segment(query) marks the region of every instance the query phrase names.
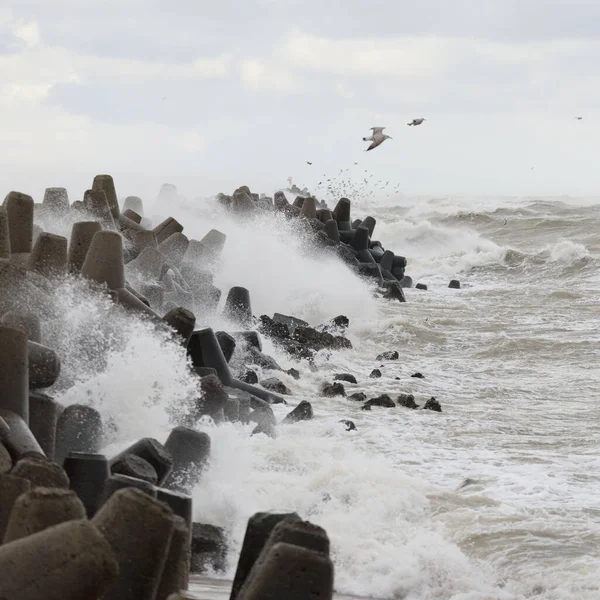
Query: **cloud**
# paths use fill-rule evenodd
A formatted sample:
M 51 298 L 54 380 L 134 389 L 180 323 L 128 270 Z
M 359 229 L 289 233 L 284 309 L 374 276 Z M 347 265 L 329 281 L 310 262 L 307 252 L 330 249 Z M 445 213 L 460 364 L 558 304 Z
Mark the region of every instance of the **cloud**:
M 16 26 L 13 33 L 18 38 L 25 42 L 28 47 L 34 47 L 38 45 L 40 41 L 40 35 L 38 25 L 36 21 L 30 21 Z
M 241 60 L 240 68 L 242 81 L 247 87 L 257 90 L 293 93 L 299 91 L 300 87 L 298 81 L 291 72 L 282 69 L 268 62 L 254 59 Z

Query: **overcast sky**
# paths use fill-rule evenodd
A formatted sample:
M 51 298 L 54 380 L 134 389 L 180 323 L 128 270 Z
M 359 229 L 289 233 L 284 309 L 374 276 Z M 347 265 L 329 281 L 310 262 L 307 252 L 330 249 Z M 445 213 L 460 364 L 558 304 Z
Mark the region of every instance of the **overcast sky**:
M 0 6 L 0 182 L 5 191 L 16 189 L 38 195 L 45 186 L 68 185 L 74 199 L 89 185 L 95 173 L 108 172 L 115 175 L 119 195 L 154 193 L 165 180 L 189 194 L 212 194 L 246 184 L 256 191 L 272 192 L 292 175 L 296 183 L 312 186 L 326 174 L 350 166 L 357 177 L 363 166 L 379 177 L 401 183 L 401 192 L 426 194 L 595 195 L 600 191 L 600 3 L 589 0 L 360 0 L 51 0 L 6 0 Z M 393 139 L 368 154 L 361 139 L 372 126 L 384 126 Z M 407 127 L 406 122 L 421 116 L 428 119 L 420 128 Z

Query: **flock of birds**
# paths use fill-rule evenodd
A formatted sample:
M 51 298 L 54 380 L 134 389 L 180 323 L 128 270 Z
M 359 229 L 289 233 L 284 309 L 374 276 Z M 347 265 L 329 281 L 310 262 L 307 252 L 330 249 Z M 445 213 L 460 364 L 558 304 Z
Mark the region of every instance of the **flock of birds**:
M 358 180 L 352 179 L 350 174 L 344 175 L 350 171 L 350 168 L 342 168 L 337 175 L 326 179 L 327 175 L 323 174 L 323 179 L 319 181 L 315 189 L 315 193 L 320 190 L 333 197 L 346 196 L 350 198 L 354 195 L 363 198 L 374 191 L 383 191 L 389 193 L 388 197 L 400 191 L 400 183 L 390 185 L 390 181 L 372 180 L 374 175 L 367 170 L 364 171 L 364 175 Z M 372 127 L 370 136 L 361 138 L 366 142 L 372 142 L 366 150 L 370 151 L 381 145 L 385 140 L 394 138 L 382 132 L 386 127 Z M 421 117 L 412 119 L 407 126 L 418 126 L 428 119 Z M 575 120 L 581 121 L 584 117 L 576 115 Z M 306 160 L 306 164 L 312 166 L 314 162 Z M 359 165 L 355 161 L 354 166 Z M 535 167 L 531 167 L 532 172 Z

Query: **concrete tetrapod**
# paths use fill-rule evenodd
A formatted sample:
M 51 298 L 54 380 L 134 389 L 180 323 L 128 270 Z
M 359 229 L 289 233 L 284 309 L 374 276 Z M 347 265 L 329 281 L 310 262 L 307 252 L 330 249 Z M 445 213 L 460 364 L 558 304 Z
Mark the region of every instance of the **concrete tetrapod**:
M 104 455 L 95 453 L 77 452 L 70 452 L 63 462 L 63 467 L 69 478 L 69 487 L 81 499 L 86 513 L 89 519 L 95 514 L 100 505 L 100 500 L 106 482 L 110 475 L 108 461 Z
M 103 425 L 100 413 L 92 407 L 78 404 L 74 404 L 65 408 L 60 415 L 57 422 L 56 433 L 55 460 L 61 465 L 70 452 L 97 453 L 101 446 L 103 435 Z
M 86 518 L 85 510 L 81 501 L 73 491 L 57 488 L 46 488 L 38 487 L 19 496 L 15 502 L 7 525 L 3 540 L 4 544 L 33 534 L 64 522 Z
M 45 208 L 55 217 L 61 217 L 68 213 L 70 206 L 67 189 L 60 187 L 48 187 L 45 191 L 42 203 Z
M 44 394 L 32 391 L 29 395 L 29 426 L 32 433 L 40 445 L 44 453 L 49 460 L 54 460 L 56 441 L 56 428 L 59 416 L 63 408 L 59 403 L 49 396 Z
M 18 415 L 27 423 L 29 419 L 29 362 L 27 334 L 21 329 L 0 325 L 0 374 L 0 409 L 8 410 Z
M 113 290 L 119 288 L 124 288 L 125 284 L 125 278 L 123 256 L 123 249 L 122 238 L 120 234 L 112 231 L 99 231 L 94 236 L 81 270 L 82 276 L 93 280 L 101 284 L 106 284 L 109 289 Z
M 1 323 L 6 326 L 10 327 L 23 329 L 27 334 L 28 340 L 41 343 L 41 322 L 38 316 L 34 314 L 16 311 L 9 311 L 2 316 Z
M 92 190 L 103 190 L 105 194 L 112 215 L 115 219 L 119 216 L 120 212 L 117 196 L 114 183 L 112 176 L 105 174 L 95 175 L 92 186 Z
M 191 557 L 191 540 L 189 528 L 183 518 L 175 516 L 175 524 L 162 576 L 156 597 L 156 600 L 166 600 L 170 594 L 178 591 L 187 589 L 189 576 Z
M 210 457 L 211 441 L 208 434 L 183 426 L 178 426 L 171 431 L 164 447 L 171 455 L 173 459 L 173 469 L 164 482 L 164 487 L 178 491 L 189 493 L 199 480 L 200 476 Z
M 9 600 L 75 600 L 102 598 L 116 580 L 118 572 L 118 565 L 113 552 L 107 542 L 97 529 L 87 520 L 76 520 L 60 524 L 24 538 L 0 546 L 0 597 Z
M 202 366 L 215 369 L 219 378 L 224 385 L 245 391 L 266 401 L 272 403 L 284 403 L 284 399 L 280 396 L 268 391 L 243 382 L 232 377 L 227 362 L 212 328 L 208 327 L 194 332 L 194 339 L 202 359 Z
M 11 249 L 10 242 L 10 238 L 8 218 L 8 214 L 6 210 L 3 206 L 0 206 L 0 259 L 10 259 Z
M 67 248 L 67 239 L 64 237 L 44 232 L 38 237 L 29 259 L 28 268 L 33 271 L 45 277 L 49 277 L 65 275 L 67 270 L 68 255 Z
M 130 488 L 116 491 L 99 510 L 92 521 L 109 543 L 119 564 L 119 574 L 117 580 L 102 600 L 154 600 L 161 580 L 175 526 L 175 517 L 169 508 L 137 489 Z
M 27 254 L 31 253 L 32 247 L 34 210 L 34 202 L 31 196 L 19 192 L 11 191 L 6 197 L 3 205 L 7 212 L 9 227 L 11 254 Z
M 68 255 L 68 269 L 70 274 L 78 274 L 81 270 L 94 235 L 102 229 L 101 224 L 95 221 L 81 221 L 73 224 L 71 232 Z

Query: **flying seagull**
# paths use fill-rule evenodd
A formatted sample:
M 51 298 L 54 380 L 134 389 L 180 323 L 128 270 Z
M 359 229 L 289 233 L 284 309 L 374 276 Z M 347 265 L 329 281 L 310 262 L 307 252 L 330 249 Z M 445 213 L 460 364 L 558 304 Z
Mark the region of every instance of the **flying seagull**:
M 306 164 L 311 165 L 312 165 L 312 162 L 308 161 L 306 161 Z
M 392 139 L 391 137 L 383 133 L 384 127 L 372 127 L 371 130 L 374 133 L 369 137 L 364 137 L 362 141 L 372 141 L 371 145 L 367 149 L 366 151 L 369 151 L 377 147 L 387 139 Z
M 426 119 L 424 118 L 416 118 L 412 120 L 413 121 L 406 124 L 409 126 L 417 126 L 422 124 Z
M 583 117 L 579 116 L 575 117 L 576 120 L 582 120 Z

